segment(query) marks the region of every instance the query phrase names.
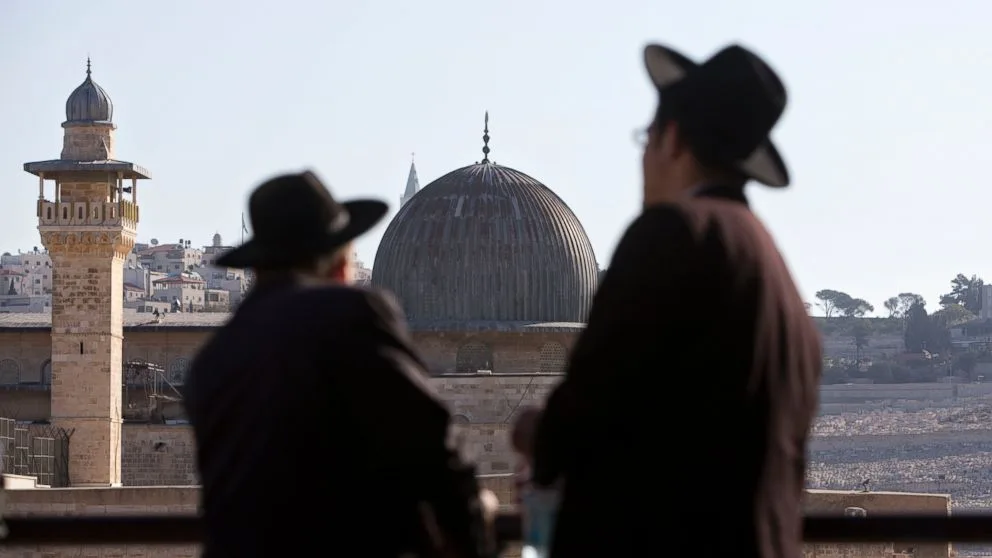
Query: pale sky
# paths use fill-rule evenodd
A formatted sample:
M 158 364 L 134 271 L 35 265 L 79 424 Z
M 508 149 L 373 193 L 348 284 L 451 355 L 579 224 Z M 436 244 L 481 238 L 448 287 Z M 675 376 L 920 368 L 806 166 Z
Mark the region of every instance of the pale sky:
M 151 169 L 154 179 L 142 188 L 139 241 L 190 239 L 203 246 L 219 231 L 229 244 L 237 239 L 250 188 L 272 174 L 310 167 L 320 172 L 338 198 L 369 196 L 387 199 L 396 211 L 413 151 L 422 184 L 481 158 L 483 113 L 490 110 L 491 159 L 540 179 L 564 199 L 581 220 L 604 267 L 626 225 L 638 213 L 640 197 L 639 152 L 631 134 L 652 116 L 657 98 L 642 69 L 641 48 L 648 42 L 664 42 L 699 60 L 734 40 L 756 49 L 780 72 L 790 92 L 790 104 L 774 136 L 792 171 L 793 187 L 778 193 L 751 186 L 753 206 L 777 238 L 806 298 L 823 287 L 842 290 L 876 304 L 903 290 L 923 293 L 932 309 L 956 272 L 992 276 L 988 184 L 992 115 L 992 42 L 987 38 L 992 4 L 975 0 L 948 0 L 935 5 L 882 1 L 697 0 L 690 2 L 505 0 L 485 3 L 454 0 L 319 2 L 315 0 L 174 2 L 0 0 L 0 183 L 0 252 L 40 246 L 35 213 L 37 180 L 22 171 L 23 162 L 59 158 L 65 99 L 83 80 L 87 54 L 93 58 L 93 78 L 108 91 L 115 105 L 116 156 Z M 357 244 L 361 258 L 371 265 L 385 222 Z

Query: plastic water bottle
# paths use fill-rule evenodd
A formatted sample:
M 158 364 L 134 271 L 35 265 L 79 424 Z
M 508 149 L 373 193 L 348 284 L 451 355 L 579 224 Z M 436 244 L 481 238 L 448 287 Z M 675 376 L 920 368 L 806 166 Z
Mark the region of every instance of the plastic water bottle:
M 555 489 L 540 488 L 530 485 L 524 492 L 521 499 L 522 509 L 522 558 L 547 558 L 550 553 L 551 544 L 559 502 L 559 492 Z

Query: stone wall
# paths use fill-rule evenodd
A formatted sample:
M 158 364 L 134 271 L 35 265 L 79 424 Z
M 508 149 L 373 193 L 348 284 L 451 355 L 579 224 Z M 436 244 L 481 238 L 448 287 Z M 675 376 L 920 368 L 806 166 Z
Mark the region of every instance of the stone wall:
M 509 431 L 513 415 L 519 408 L 540 403 L 560 377 L 550 376 L 514 376 L 508 377 L 474 377 L 436 378 L 431 380 L 441 396 L 449 405 L 456 425 L 456 434 L 464 445 L 468 454 L 476 460 L 479 474 L 505 473 L 512 471 L 513 457 L 509 442 Z M 122 459 L 123 481 L 126 486 L 196 485 L 195 445 L 191 428 L 185 425 L 161 425 L 125 423 L 123 430 Z
M 805 545 L 803 551 L 803 558 L 910 558 L 914 554 L 896 553 L 893 544 L 883 544 L 844 545 L 830 544 L 815 544 Z
M 199 499 L 199 488 L 194 486 L 180 487 L 155 487 L 96 488 L 84 489 L 21 489 L 8 491 L 7 513 L 12 516 L 52 515 L 75 516 L 117 514 L 188 514 L 196 512 Z M 916 512 L 949 513 L 950 499 L 945 495 L 878 492 L 873 493 L 811 490 L 807 492 L 806 511 L 822 513 L 842 513 L 846 507 L 862 507 L 869 513 Z M 198 556 L 197 546 L 159 546 L 129 545 L 125 547 L 16 547 L 0 549 L 0 558 L 31 556 L 55 558 L 84 556 L 126 558 L 189 558 Z M 950 556 L 950 545 L 918 545 L 911 554 L 898 545 L 886 544 L 854 545 L 815 544 L 805 546 L 803 558 L 898 558 L 909 555 L 918 558 L 946 558 Z M 479 481 L 498 495 L 504 510 L 512 510 L 515 493 L 511 475 L 484 475 Z
M 432 378 L 431 383 L 450 408 L 456 424 L 470 455 L 477 460 L 480 474 L 506 473 L 512 470 L 512 452 L 509 446 L 508 434 L 515 412 L 522 407 L 541 403 L 555 384 L 561 380 L 560 376 L 475 376 Z M 188 426 L 153 425 L 124 423 L 122 458 L 125 486 L 187 485 L 196 483 L 193 438 Z M 812 451 L 850 448 L 854 440 L 862 438 L 866 447 L 880 447 L 932 438 L 954 437 L 963 441 L 986 436 L 985 432 L 955 432 L 906 435 L 816 437 L 811 440 Z M 991 384 L 908 384 L 905 389 L 895 386 L 826 386 L 823 391 L 829 400 L 830 393 L 857 394 L 862 397 L 875 393 L 885 397 L 940 393 L 953 394 L 948 388 L 970 393 Z M 0 410 L 4 393 L 0 391 Z
M 4 513 L 9 516 L 55 515 L 60 516 L 190 514 L 196 513 L 199 500 L 199 487 L 180 487 L 126 488 L 39 489 L 7 490 L 7 507 Z M 20 558 L 31 556 L 50 558 L 86 557 L 143 558 L 191 558 L 200 555 L 196 545 L 167 546 L 127 545 L 102 547 L 62 546 L 10 547 L 0 548 L 0 558 Z
M 125 424 L 123 431 L 122 462 L 123 480 L 124 486 L 187 486 L 197 484 L 195 445 L 192 429 L 185 425 L 157 425 Z M 508 423 L 484 424 L 458 425 L 457 434 L 465 447 L 467 454 L 475 459 L 479 474 L 498 474 L 513 471 L 513 455 L 509 445 Z
M 512 422 L 513 414 L 522 407 L 541 404 L 554 386 L 561 380 L 561 376 L 534 375 L 530 376 L 482 376 L 432 378 L 431 383 L 439 395 L 448 405 L 457 422 L 466 422 L 474 424 L 489 423 L 495 424 Z
M 941 494 L 929 494 L 885 492 L 835 491 L 827 490 L 808 490 L 805 504 L 807 513 L 833 514 L 838 513 L 849 507 L 856 507 L 865 509 L 869 517 L 873 515 L 900 513 L 930 513 L 949 515 L 951 510 L 951 500 L 949 496 Z M 816 558 L 831 556 L 893 556 L 893 554 L 878 554 L 891 548 L 892 553 L 907 553 L 912 548 L 911 555 L 917 558 L 946 558 L 951 556 L 951 544 L 926 545 L 906 544 L 890 545 L 885 550 L 879 545 L 808 545 Z M 873 554 L 864 554 L 860 551 L 862 547 Z
M 88 217 L 81 206 L 69 226 L 42 226 L 42 242 L 49 251 L 53 268 L 51 351 L 51 420 L 58 426 L 75 431 L 69 469 L 72 485 L 120 485 L 122 408 L 123 280 L 123 259 L 133 246 L 134 233 L 116 225 L 80 230 L 73 228 Z M 106 184 L 79 184 L 61 183 L 61 191 L 72 201 L 96 195 L 101 189 L 105 198 L 109 189 Z
M 181 425 L 149 425 L 125 423 L 123 434 L 122 459 L 123 485 L 128 486 L 187 486 L 197 484 L 195 445 L 191 427 Z
M 555 374 L 564 372 L 568 352 L 578 336 L 578 331 L 543 331 L 520 332 L 500 331 L 478 332 L 449 332 L 415 331 L 412 335 L 415 345 L 434 374 L 463 373 L 466 367 L 470 370 L 488 369 L 497 374 Z M 474 361 L 476 366 L 469 365 Z
M 74 161 L 99 161 L 114 159 L 114 126 L 110 124 L 100 124 L 96 123 L 90 124 L 75 123 L 65 127 L 61 158 Z

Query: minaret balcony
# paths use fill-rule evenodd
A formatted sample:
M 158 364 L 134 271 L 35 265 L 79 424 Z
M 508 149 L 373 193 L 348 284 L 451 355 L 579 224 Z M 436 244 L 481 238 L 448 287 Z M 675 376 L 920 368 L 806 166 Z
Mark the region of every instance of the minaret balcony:
M 134 202 L 127 200 L 108 202 L 78 201 L 70 202 L 57 202 L 41 199 L 38 203 L 37 214 L 40 226 L 62 226 L 99 227 L 118 226 L 128 229 L 136 228 L 139 218 L 139 207 Z

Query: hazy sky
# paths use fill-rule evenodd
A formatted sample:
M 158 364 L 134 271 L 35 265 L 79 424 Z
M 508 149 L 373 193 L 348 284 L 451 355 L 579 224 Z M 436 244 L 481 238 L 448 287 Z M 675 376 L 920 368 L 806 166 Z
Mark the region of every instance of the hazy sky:
M 37 180 L 22 171 L 23 162 L 59 158 L 65 97 L 83 80 L 87 54 L 93 58 L 93 77 L 114 99 L 118 157 L 150 168 L 154 179 L 142 189 L 139 240 L 209 242 L 215 231 L 236 242 L 249 190 L 261 180 L 280 171 L 314 168 L 330 183 L 337 197 L 385 196 L 396 209 L 414 151 L 422 186 L 453 169 L 479 161 L 484 110 L 490 110 L 491 159 L 540 179 L 562 197 L 580 218 L 605 267 L 621 232 L 637 212 L 640 198 L 639 150 L 632 140 L 633 130 L 646 124 L 657 100 L 641 66 L 641 48 L 649 41 L 665 42 L 698 59 L 735 40 L 760 51 L 780 71 L 790 91 L 790 105 L 774 136 L 792 169 L 794 186 L 780 193 L 751 186 L 753 205 L 777 238 L 807 298 L 820 288 L 841 289 L 876 304 L 899 291 L 918 291 L 932 302 L 957 272 L 992 274 L 988 182 L 992 42 L 987 39 L 992 3 L 949 0 L 935 5 L 839 0 L 822 3 L 779 0 L 664 2 L 653 0 L 618 0 L 608 3 L 542 0 L 377 2 L 257 1 L 168 2 L 0 0 L 0 190 L 0 250 L 29 249 L 40 244 L 35 215 Z M 385 223 L 357 244 L 361 257 L 371 265 Z

